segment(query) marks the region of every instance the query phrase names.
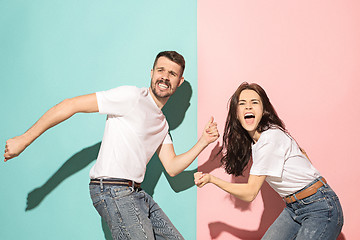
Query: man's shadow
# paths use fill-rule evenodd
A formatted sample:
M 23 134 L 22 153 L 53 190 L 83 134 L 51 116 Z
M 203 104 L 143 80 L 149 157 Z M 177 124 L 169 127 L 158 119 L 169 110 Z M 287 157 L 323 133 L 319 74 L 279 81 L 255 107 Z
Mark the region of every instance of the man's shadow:
M 98 152 L 100 148 L 101 142 L 99 142 L 91 146 L 87 147 L 76 153 L 71 157 L 41 186 L 33 190 L 28 194 L 27 201 L 26 212 L 39 206 L 42 201 L 62 182 L 69 177 L 86 167 L 97 158 Z M 182 191 L 194 186 L 193 175 L 197 170 L 185 171 L 179 174 L 175 177 L 170 177 L 166 172 L 156 154 L 155 154 L 147 165 L 147 169 L 144 180 L 141 187 L 149 194 L 153 196 L 155 187 L 162 173 L 164 173 L 172 189 L 176 192 Z M 162 110 L 169 124 L 169 130 L 171 131 L 177 128 L 184 120 L 186 112 L 190 106 L 190 102 L 192 95 L 192 87 L 188 81 L 185 81 L 170 98 Z M 104 233 L 105 239 L 110 240 L 112 239 L 111 234 L 106 223 L 102 219 L 102 225 Z
M 265 233 L 266 231 L 276 219 L 284 208 L 285 204 L 279 195 L 265 182 L 261 189 L 261 195 L 264 206 L 264 208 L 259 225 L 257 230 L 251 230 L 243 229 L 235 227 L 223 222 L 213 222 L 208 224 L 211 239 L 217 239 L 222 232 L 227 232 L 232 235 L 240 239 L 245 240 L 261 239 L 261 238 Z M 207 173 L 209 173 L 215 169 L 221 167 L 221 161 L 222 154 L 218 154 L 221 148 L 218 143 L 211 153 L 208 161 L 198 167 L 198 170 Z M 237 209 L 242 212 L 251 209 L 251 204 L 229 195 L 234 204 L 234 209 Z M 232 177 L 232 182 L 237 183 L 246 183 L 248 178 L 250 169 L 250 164 L 245 171 L 244 176 L 236 177 Z M 345 240 L 346 238 L 342 232 L 336 240 Z

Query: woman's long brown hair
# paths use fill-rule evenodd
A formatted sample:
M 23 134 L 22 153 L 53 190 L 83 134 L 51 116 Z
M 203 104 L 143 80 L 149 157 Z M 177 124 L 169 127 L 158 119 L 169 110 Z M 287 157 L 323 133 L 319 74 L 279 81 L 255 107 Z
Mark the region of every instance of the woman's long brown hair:
M 242 127 L 240 122 L 237 117 L 237 109 L 239 102 L 240 93 L 244 90 L 253 90 L 260 96 L 263 106 L 263 115 L 261 121 L 260 121 L 256 130 L 260 133 L 270 128 L 276 127 L 286 132 L 285 126 L 282 120 L 279 118 L 266 93 L 262 87 L 255 83 L 251 83 L 243 82 L 238 88 L 229 100 L 229 109 L 226 121 L 223 138 L 223 144 L 220 151 L 221 152 L 225 149 L 224 155 L 221 160 L 222 165 L 224 166 L 227 173 L 236 176 L 242 175 L 248 164 L 251 157 L 251 146 L 254 142 L 246 130 Z

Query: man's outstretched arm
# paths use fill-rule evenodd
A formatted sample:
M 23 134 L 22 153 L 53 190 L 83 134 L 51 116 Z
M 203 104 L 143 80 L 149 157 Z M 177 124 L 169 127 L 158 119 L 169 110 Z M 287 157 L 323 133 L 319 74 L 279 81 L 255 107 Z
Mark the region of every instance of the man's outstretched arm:
M 50 128 L 64 121 L 69 118 L 76 113 L 82 112 L 87 113 L 98 112 L 98 106 L 95 92 L 91 94 L 75 97 L 70 99 L 66 99 L 53 107 L 46 112 L 34 125 L 23 134 L 19 136 L 10 139 L 6 141 L 4 158 L 5 163 L 8 160 L 17 156 L 23 152 L 27 146 L 28 146 L 37 138 L 43 133 Z
M 175 154 L 174 148 L 172 144 L 163 144 L 158 148 L 157 153 L 167 173 L 171 176 L 175 176 L 187 168 L 204 149 L 211 143 L 217 140 L 219 136 L 218 130 L 217 129 L 217 125 L 212 116 L 210 120 L 207 124 L 200 138 L 194 146 L 188 151 L 182 154 L 178 155 Z

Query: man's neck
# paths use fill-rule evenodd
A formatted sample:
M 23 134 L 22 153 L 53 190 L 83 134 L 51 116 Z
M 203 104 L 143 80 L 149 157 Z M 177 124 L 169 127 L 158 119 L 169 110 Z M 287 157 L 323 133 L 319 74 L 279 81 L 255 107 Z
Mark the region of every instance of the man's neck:
M 149 90 L 151 96 L 155 102 L 156 104 L 159 108 L 160 109 L 162 109 L 166 103 L 168 101 L 169 97 L 165 98 L 159 98 L 155 96 L 150 87 Z

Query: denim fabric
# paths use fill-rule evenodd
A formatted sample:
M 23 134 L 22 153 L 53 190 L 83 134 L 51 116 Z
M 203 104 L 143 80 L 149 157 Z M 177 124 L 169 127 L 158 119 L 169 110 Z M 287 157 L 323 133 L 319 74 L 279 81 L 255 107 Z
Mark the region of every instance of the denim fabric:
M 133 239 L 137 240 L 148 239 L 155 239 L 159 240 L 172 239 L 184 239 L 155 201 L 144 191 L 140 189 L 134 189 L 131 187 L 105 184 L 101 186 L 89 184 L 90 193 L 94 206 L 100 215 L 107 223 L 111 231 L 113 239 Z
M 284 210 L 266 232 L 262 239 L 267 240 L 273 239 L 280 240 L 289 240 L 293 239 L 302 240 L 316 239 L 323 240 L 335 240 L 340 233 L 343 225 L 343 215 L 341 206 L 338 197 L 328 184 L 323 185 L 325 186 L 320 187 L 316 193 L 308 197 L 289 204 L 287 203 Z M 316 180 L 308 185 L 309 186 L 318 180 Z

